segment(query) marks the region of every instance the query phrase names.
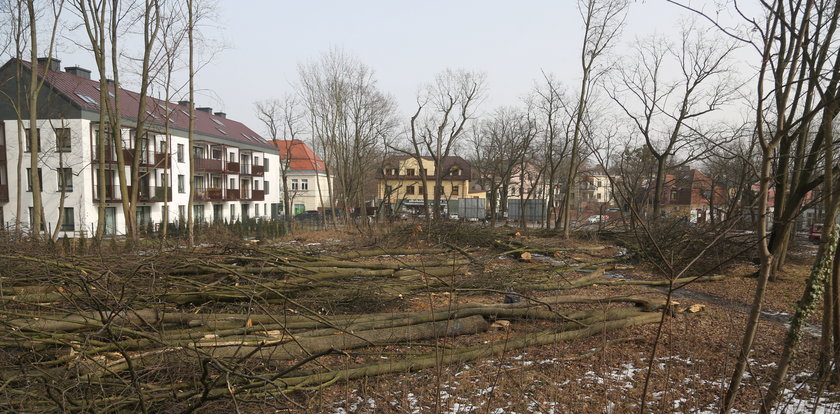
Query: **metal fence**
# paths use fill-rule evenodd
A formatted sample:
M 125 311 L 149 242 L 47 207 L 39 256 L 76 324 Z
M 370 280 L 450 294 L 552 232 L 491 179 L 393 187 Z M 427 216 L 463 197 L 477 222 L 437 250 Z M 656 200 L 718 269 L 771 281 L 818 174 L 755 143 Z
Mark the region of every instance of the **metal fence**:
M 545 219 L 546 207 L 546 203 L 544 199 L 530 199 L 525 202 L 524 216 L 527 221 L 541 222 Z M 511 220 L 519 220 L 520 218 L 521 200 L 517 199 L 508 199 L 508 218 Z

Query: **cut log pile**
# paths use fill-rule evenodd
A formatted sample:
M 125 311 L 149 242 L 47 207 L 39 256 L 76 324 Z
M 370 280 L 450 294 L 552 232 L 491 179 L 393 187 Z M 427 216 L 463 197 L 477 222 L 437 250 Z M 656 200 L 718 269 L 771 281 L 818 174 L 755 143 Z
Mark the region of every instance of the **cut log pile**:
M 355 251 L 331 255 L 309 255 L 286 248 L 252 247 L 222 253 L 213 249 L 155 254 L 133 261 L 120 258 L 83 258 L 70 261 L 20 255 L 0 256 L 8 266 L 0 280 L 0 382 L 8 398 L 0 406 L 19 411 L 91 411 L 154 410 L 175 406 L 190 410 L 217 399 L 274 397 L 291 391 L 316 389 L 341 380 L 422 369 L 442 363 L 454 363 L 489 357 L 514 349 L 591 336 L 602 332 L 660 321 L 663 309 L 673 313 L 674 307 L 657 294 L 597 297 L 566 293 L 592 284 L 617 285 L 642 281 L 604 280 L 605 258 L 571 268 L 554 266 L 554 270 L 521 280 L 522 291 L 554 290 L 557 294 L 504 303 L 496 292 L 497 303 L 479 303 L 466 296 L 479 290 L 462 288 L 462 280 L 480 283 L 483 268 L 474 251 L 446 248 Z M 362 348 L 381 349 L 386 346 L 420 350 L 386 362 L 368 361 L 353 352 Z M 532 321 L 503 341 L 494 342 L 495 335 L 487 334 L 485 343 L 474 345 L 456 338 L 482 334 L 489 329 L 509 329 L 524 320 Z M 421 311 L 407 301 L 436 291 L 449 293 L 448 302 Z M 377 300 L 371 312 L 337 312 L 329 307 L 371 302 Z M 584 267 L 595 270 L 576 278 L 556 277 Z

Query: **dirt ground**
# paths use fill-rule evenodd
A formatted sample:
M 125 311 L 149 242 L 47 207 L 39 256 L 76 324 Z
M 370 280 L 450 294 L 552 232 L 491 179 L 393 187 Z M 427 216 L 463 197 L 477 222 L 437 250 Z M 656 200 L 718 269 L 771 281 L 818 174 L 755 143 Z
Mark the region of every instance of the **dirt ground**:
M 684 305 L 703 304 L 705 311 L 666 319 L 654 363 L 650 363 L 657 325 L 649 325 L 625 329 L 590 338 L 509 352 L 495 358 L 407 374 L 389 375 L 348 382 L 294 398 L 300 410 L 311 412 L 400 412 L 493 413 L 638 412 L 645 378 L 651 369 L 647 403 L 650 412 L 715 413 L 731 373 L 746 318 L 745 310 L 752 302 L 756 279 L 749 276 L 758 270 L 752 263 L 735 262 L 721 272 L 730 277 L 722 281 L 695 283 L 683 289 L 675 300 Z M 794 304 L 801 294 L 815 251 L 813 245 L 800 243 L 779 280 L 770 284 L 765 305 L 767 314 L 780 314 L 781 318 L 762 321 L 742 391 L 735 409 L 740 412 L 757 412 L 761 389 L 766 389 L 787 329 L 783 319 L 792 312 Z M 802 344 L 780 412 L 840 412 L 840 394 L 812 381 L 818 338 L 812 328 Z M 571 262 L 585 262 L 618 255 L 623 251 L 614 245 L 595 241 L 569 243 L 553 238 L 528 237 L 528 245 L 555 247 L 608 247 L 598 251 L 575 251 L 563 256 Z M 408 308 L 420 310 L 460 301 L 496 303 L 504 299 L 502 294 L 464 295 L 433 294 L 410 299 Z M 661 293 L 661 289 L 637 286 L 595 286 L 575 290 L 575 294 L 590 296 L 617 296 L 644 293 Z M 490 332 L 467 339 L 457 339 L 461 344 L 493 340 L 539 329 L 539 322 L 517 321 L 509 329 Z M 484 267 L 495 273 L 519 273 L 533 265 L 498 257 Z M 656 279 L 656 275 L 642 265 L 619 271 L 622 276 L 635 279 Z M 364 354 L 351 354 L 347 364 L 359 363 L 378 352 L 369 350 Z M 538 297 L 553 292 L 520 292 Z M 399 353 L 412 352 L 412 347 L 399 347 Z M 384 348 L 380 358 L 396 350 Z M 325 249 L 341 249 L 340 243 Z M 580 274 L 564 274 L 569 280 Z M 811 321 L 818 324 L 819 316 L 814 316 Z M 307 235 L 308 243 L 317 238 Z M 491 254 L 487 250 L 475 254 Z
M 692 283 L 674 293 L 680 309 L 699 304 L 701 311 L 666 314 L 661 325 L 655 323 L 608 331 L 581 339 L 515 349 L 457 364 L 437 363 L 434 367 L 349 380 L 295 387 L 295 391 L 250 398 L 247 393 L 236 399 L 221 398 L 201 406 L 196 412 L 416 413 L 612 413 L 639 412 L 645 395 L 646 412 L 715 413 L 730 377 L 755 286 L 755 266 L 747 260 L 735 260 L 715 272 L 724 279 Z M 359 267 L 412 262 L 418 268 L 446 258 L 470 258 L 470 264 L 449 275 L 406 279 L 413 288 L 401 290 L 386 279 L 351 278 L 345 281 L 315 284 L 316 289 L 297 291 L 293 301 L 268 301 L 257 306 L 251 301 L 179 305 L 174 309 L 182 312 L 283 313 L 312 309 L 325 316 L 367 313 L 424 312 L 468 303 L 499 304 L 511 299 L 532 302 L 557 294 L 599 298 L 666 295 L 662 286 L 624 284 L 620 281 L 657 281 L 663 278 L 617 242 L 597 239 L 565 241 L 550 233 L 535 231 L 522 235 L 514 229 L 499 228 L 492 232 L 462 226 L 441 234 L 418 225 L 365 234 L 341 231 L 309 232 L 259 244 L 259 250 L 272 256 L 273 263 L 290 263 L 290 257 L 320 258 L 376 249 L 443 249 L 446 253 L 382 255 L 354 258 Z M 754 412 L 779 357 L 789 317 L 805 283 L 816 249 L 804 243 L 797 245 L 779 281 L 771 282 L 755 346 L 735 411 Z M 510 322 L 481 333 L 351 349 L 327 355 L 295 368 L 297 373 L 328 372 L 432 354 L 442 358 L 463 347 L 511 341 L 523 335 L 557 327 L 558 321 L 510 318 Z M 813 381 L 820 316 L 813 316 L 789 376 L 790 380 L 778 413 L 840 413 L 840 392 Z M 177 249 L 165 253 L 149 251 L 108 263 L 108 275 L 152 275 L 155 285 L 165 282 L 168 270 L 243 254 L 249 247 L 238 243 L 222 247 L 203 247 L 184 254 Z M 194 361 L 173 360 L 139 376 L 151 378 L 172 378 L 179 392 L 199 377 Z M 615 305 L 604 303 L 554 305 L 551 311 L 563 314 L 584 310 L 606 310 Z M 575 289 L 556 288 L 585 277 L 600 266 L 607 270 L 601 278 Z M 227 275 L 202 286 L 246 286 L 250 279 Z M 261 363 L 252 368 L 255 376 L 281 371 L 289 365 Z M 531 260 L 516 260 L 519 245 L 534 250 Z M 177 276 L 178 282 L 205 283 L 205 276 Z M 182 412 L 185 406 L 174 404 L 167 408 L 158 405 L 157 412 Z M 272 281 L 275 275 L 257 273 L 262 279 Z

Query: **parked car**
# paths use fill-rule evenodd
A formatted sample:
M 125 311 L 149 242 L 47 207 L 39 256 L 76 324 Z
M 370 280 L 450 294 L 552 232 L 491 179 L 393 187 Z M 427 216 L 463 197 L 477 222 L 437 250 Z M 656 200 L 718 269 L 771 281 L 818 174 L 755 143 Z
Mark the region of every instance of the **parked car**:
M 449 217 L 450 220 L 459 220 L 460 217 L 459 216 L 457 213 L 450 213 L 448 217 Z
M 591 224 L 605 222 L 609 220 L 609 216 L 605 215 L 593 215 L 586 219 L 587 223 Z
M 813 242 L 820 242 L 822 237 L 822 232 L 823 224 L 813 224 L 810 229 L 808 235 L 808 239 Z

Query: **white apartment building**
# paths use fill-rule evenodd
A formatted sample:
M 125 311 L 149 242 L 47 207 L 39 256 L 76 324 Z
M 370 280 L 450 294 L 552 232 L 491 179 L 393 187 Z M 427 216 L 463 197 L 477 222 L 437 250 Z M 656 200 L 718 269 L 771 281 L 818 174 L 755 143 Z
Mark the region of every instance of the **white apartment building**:
M 208 108 L 196 108 L 194 115 L 194 143 L 190 149 L 188 141 L 189 102 L 170 103 L 149 97 L 146 106 L 144 124 L 147 131 L 140 143 L 140 177 L 137 183 L 126 182 L 128 186 L 140 185 L 136 216 L 140 229 L 155 227 L 165 220 L 172 222 L 186 219 L 191 181 L 195 190 L 193 216 L 198 221 L 233 221 L 245 218 L 266 218 L 277 215 L 281 201 L 279 191 L 273 191 L 279 181 L 279 157 L 277 149 L 248 127 Z M 108 139 L 104 157 L 98 156 L 96 143 L 100 122 L 99 82 L 90 79 L 90 71 L 76 67 L 61 69 L 54 58 L 45 72 L 46 59 L 39 67 L 45 82 L 39 96 L 38 115 L 39 164 L 37 176 L 41 183 L 45 231 L 53 231 L 61 214 L 64 220 L 60 230 L 64 237 L 72 237 L 83 231 L 89 234 L 97 227 L 99 201 L 105 198 L 105 229 L 108 234 L 120 235 L 125 233 L 125 221 L 117 165 L 117 154 L 112 140 Z M 0 222 L 10 227 L 18 219 L 26 225 L 31 224 L 33 203 L 31 189 L 30 151 L 29 120 L 17 121 L 14 103 L 4 96 L 0 100 Z M 134 160 L 135 125 L 139 106 L 139 94 L 109 85 L 111 104 L 119 95 L 122 120 L 122 151 L 127 166 Z M 12 59 L 0 68 L 0 78 L 7 79 L 0 87 L 4 92 L 16 90 L 15 67 L 18 61 Z M 105 165 L 105 192 L 101 193 L 98 179 L 99 167 Z M 23 82 L 28 82 L 31 71 L 27 61 L 23 63 Z M 194 175 L 190 176 L 189 152 L 195 159 Z M 125 167 L 126 181 L 131 180 L 130 167 Z M 167 119 L 169 124 L 169 136 L 164 132 Z M 22 162 L 18 168 L 18 158 L 21 154 Z

